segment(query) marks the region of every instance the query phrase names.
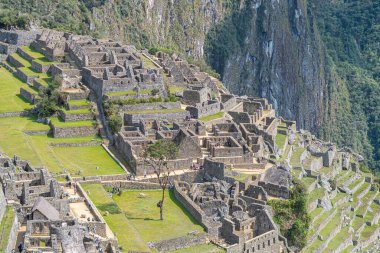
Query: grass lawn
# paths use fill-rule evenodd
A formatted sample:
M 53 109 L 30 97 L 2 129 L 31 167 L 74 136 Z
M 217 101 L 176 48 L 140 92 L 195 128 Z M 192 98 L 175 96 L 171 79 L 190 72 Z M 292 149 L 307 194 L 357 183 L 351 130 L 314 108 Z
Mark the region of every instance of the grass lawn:
M 140 56 L 144 64 L 144 66 L 145 68 L 156 69 L 158 68 L 150 59 L 141 54 Z
M 201 253 L 199 252 L 206 253 L 221 253 L 225 252 L 225 250 L 215 245 L 210 243 L 211 244 L 202 244 L 191 247 L 173 251 L 168 251 L 171 253 Z
M 31 65 L 31 62 L 30 62 L 22 57 L 22 56 L 17 53 L 14 53 L 10 54 L 10 55 L 25 67 L 31 67 L 32 63 Z
M 331 252 L 339 247 L 339 245 L 345 241 L 349 235 L 349 226 L 345 226 L 347 227 L 342 228 L 340 232 L 334 237 L 330 241 L 325 250 L 327 252 Z
M 1 67 L 0 68 L 0 113 L 7 112 L 14 112 L 23 111 L 27 109 L 30 109 L 34 106 L 25 100 L 19 95 L 20 89 L 22 87 L 27 87 L 27 85 L 17 78 L 7 70 Z
M 307 188 L 309 186 L 317 180 L 316 178 L 308 177 L 303 177 L 301 181 L 304 183 Z
M 47 88 L 48 87 L 50 82 L 52 82 L 52 78 L 50 77 L 46 77 L 48 78 L 39 78 L 35 80 L 41 85 Z
M 275 136 L 275 141 L 278 148 L 281 149 L 284 147 L 286 140 L 287 136 L 283 134 L 277 133 L 276 138 Z
M 169 88 L 169 92 L 172 94 L 179 93 L 184 91 L 184 88 L 179 86 L 173 85 L 169 85 L 168 88 Z
M 224 116 L 224 112 L 218 112 L 218 113 L 206 116 L 199 118 L 199 120 L 203 121 L 207 121 L 205 122 L 221 118 Z
M 81 100 L 70 100 L 69 103 L 71 106 L 90 106 L 91 104 L 91 102 L 87 100 L 83 100 L 85 99 Z
M 21 46 L 20 48 L 26 53 L 30 56 L 35 59 L 44 58 L 45 56 L 41 53 L 28 46 Z
M 300 166 L 301 160 L 300 162 L 300 158 L 302 154 L 305 150 L 305 148 L 301 147 L 296 147 L 293 152 L 291 157 L 290 162 L 292 166 Z
M 97 123 L 96 122 L 91 120 L 85 121 L 70 121 L 66 122 L 61 119 L 58 117 L 52 117 L 51 120 L 52 124 L 56 127 L 61 128 L 75 127 L 90 126 L 95 126 L 93 125 Z
M 91 113 L 91 109 L 89 108 L 81 108 L 83 109 L 71 110 L 67 110 L 63 109 L 62 111 L 66 114 L 89 114 Z
M 66 169 L 74 176 L 76 172 L 81 171 L 81 176 L 97 175 L 118 174 L 125 174 L 124 170 L 112 159 L 102 146 L 89 146 L 85 147 L 54 147 L 52 148 L 56 156 L 64 167 Z M 100 167 L 97 170 L 96 167 Z
M 12 156 L 15 154 L 19 155 L 22 159 L 29 160 L 33 166 L 46 166 L 51 172 L 62 172 L 64 168 L 73 174 L 81 170 L 83 176 L 111 174 L 120 174 L 125 172 L 108 154 L 101 146 L 69 147 L 52 147 L 49 143 L 66 142 L 84 142 L 99 139 L 92 137 L 64 138 L 57 139 L 46 135 L 29 135 L 24 133 L 24 131 L 39 130 L 45 131 L 50 129 L 48 125 L 38 123 L 35 118 L 29 117 L 9 117 L 0 119 L 0 151 Z M 100 167 L 96 171 L 96 166 Z
M 162 191 L 158 190 L 149 190 L 143 191 L 137 190 L 135 191 L 129 190 L 123 192 L 122 196 L 113 195 L 113 199 L 125 214 L 130 222 L 139 233 L 145 242 L 154 241 L 158 241 L 187 235 L 188 233 L 196 230 L 200 232 L 204 231 L 203 227 L 200 226 L 186 210 L 175 198 L 173 191 L 166 191 L 166 196 L 164 204 L 164 219 L 163 221 L 159 219 L 159 210 L 156 206 L 157 203 L 161 198 Z M 146 198 L 139 198 L 139 194 L 143 192 L 146 194 Z
M 126 217 L 124 213 L 122 213 L 120 209 L 105 190 L 100 184 L 82 184 L 82 186 L 89 196 L 102 215 L 104 215 L 105 211 L 109 212 L 109 216 L 103 216 L 103 217 L 112 231 L 118 239 L 119 246 L 123 248 L 123 252 L 133 251 L 150 252 L 146 244 L 140 236 L 139 234 Z
M 123 90 L 125 91 L 120 91 L 110 92 L 105 95 L 110 96 L 115 96 L 132 95 L 136 95 L 137 93 L 136 91 L 132 90 Z M 148 89 L 138 91 L 139 94 L 148 94 L 152 91 Z
M 0 224 L 0 239 L 1 237 L 0 244 L 0 251 L 1 253 L 4 252 L 4 253 L 8 243 L 8 240 L 13 223 L 15 214 L 14 213 L 13 209 L 11 206 L 7 206 L 3 217 Z

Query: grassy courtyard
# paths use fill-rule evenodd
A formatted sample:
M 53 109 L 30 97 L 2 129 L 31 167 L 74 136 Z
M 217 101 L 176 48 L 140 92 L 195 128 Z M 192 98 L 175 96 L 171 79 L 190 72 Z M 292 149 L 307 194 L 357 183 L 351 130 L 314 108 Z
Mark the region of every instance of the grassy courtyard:
M 18 79 L 12 74 L 4 68 L 0 67 L 0 113 L 9 112 L 15 112 L 24 111 L 25 109 L 29 109 L 33 107 L 33 105 L 25 101 L 19 94 L 21 87 L 27 87 L 27 85 Z
M 120 174 L 125 172 L 108 154 L 101 146 L 69 147 L 53 147 L 50 143 L 60 143 L 64 142 L 71 143 L 85 142 L 95 140 L 100 140 L 95 137 L 62 138 L 56 139 L 47 135 L 29 135 L 24 132 L 31 131 L 45 131 L 49 130 L 49 126 L 36 122 L 36 119 L 32 117 L 9 117 L 0 119 L 0 151 L 12 156 L 15 154 L 19 155 L 22 159 L 29 160 L 33 166 L 46 166 L 51 172 L 61 172 L 65 169 L 75 176 L 79 171 L 81 176 L 99 175 L 112 174 Z
M 164 221 L 159 220 L 159 209 L 155 206 L 161 197 L 161 190 L 126 190 L 119 196 L 114 194 L 111 198 L 104 188 L 100 185 L 92 184 L 84 184 L 83 187 L 102 214 L 108 211 L 110 215 L 104 217 L 107 223 L 118 238 L 119 243 L 125 252 L 136 250 L 146 251 L 147 243 L 153 241 L 158 241 L 183 236 L 193 231 L 204 232 L 203 227 L 199 225 L 176 199 L 173 192 L 166 192 L 166 198 L 164 208 Z M 224 252 L 213 245 L 199 245 L 179 252 Z M 143 197 L 140 196 L 143 192 Z
M 210 115 L 199 118 L 199 120 L 207 122 L 208 121 L 210 121 L 221 118 L 224 116 L 224 112 L 220 112 Z

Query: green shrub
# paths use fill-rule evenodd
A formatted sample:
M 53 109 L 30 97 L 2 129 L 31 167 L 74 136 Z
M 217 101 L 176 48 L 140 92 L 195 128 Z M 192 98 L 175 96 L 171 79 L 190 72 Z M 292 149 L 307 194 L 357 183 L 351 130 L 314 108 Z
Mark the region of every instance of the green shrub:
M 113 133 L 116 133 L 120 131 L 122 126 L 122 119 L 120 115 L 116 114 L 112 114 L 112 115 L 108 117 L 108 124 L 110 128 Z
M 299 180 L 293 180 L 294 185 L 291 190 L 291 195 L 290 199 L 286 200 L 269 200 L 268 203 L 273 209 L 275 214 L 274 217 L 274 221 L 279 224 L 281 233 L 288 239 L 288 243 L 290 246 L 294 246 L 301 249 L 306 245 L 307 241 L 307 235 L 310 223 L 310 217 L 307 212 L 307 208 L 306 204 L 307 200 L 306 189 L 303 183 Z

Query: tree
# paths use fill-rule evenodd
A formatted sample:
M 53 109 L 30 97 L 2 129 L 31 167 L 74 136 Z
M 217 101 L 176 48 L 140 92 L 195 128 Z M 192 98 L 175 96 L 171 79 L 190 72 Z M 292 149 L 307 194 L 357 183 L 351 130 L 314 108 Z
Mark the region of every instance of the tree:
M 121 115 L 115 114 L 117 115 L 113 114 L 108 118 L 108 125 L 110 126 L 111 130 L 114 134 L 118 133 L 121 129 L 122 125 L 122 120 L 120 116 Z
M 151 167 L 156 175 L 160 186 L 162 190 L 162 196 L 161 200 L 157 203 L 157 207 L 159 207 L 160 211 L 160 219 L 163 220 L 163 209 L 165 197 L 165 191 L 169 183 L 170 168 L 168 166 L 168 161 L 176 158 L 178 152 L 178 148 L 176 144 L 170 140 L 162 139 L 157 141 L 152 144 L 148 145 L 143 155 L 145 164 Z

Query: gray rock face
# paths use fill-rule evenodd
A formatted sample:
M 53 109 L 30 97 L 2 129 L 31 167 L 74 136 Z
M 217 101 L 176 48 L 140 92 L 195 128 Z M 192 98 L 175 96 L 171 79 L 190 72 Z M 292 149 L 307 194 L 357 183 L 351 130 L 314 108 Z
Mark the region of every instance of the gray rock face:
M 214 68 L 222 73 L 223 81 L 232 93 L 241 94 L 257 95 L 268 99 L 279 114 L 289 119 L 296 120 L 301 127 L 314 131 L 319 125 L 323 109 L 323 101 L 325 81 L 324 64 L 324 55 L 318 33 L 313 29 L 314 21 L 313 17 L 309 16 L 304 2 L 292 0 L 293 1 L 252 1 L 236 15 L 239 16 L 236 35 L 238 43 L 230 42 L 236 47 L 231 50 L 224 64 L 218 65 L 217 59 L 213 62 Z M 230 28 L 231 23 L 224 26 Z M 227 42 L 218 41 L 222 44 Z

